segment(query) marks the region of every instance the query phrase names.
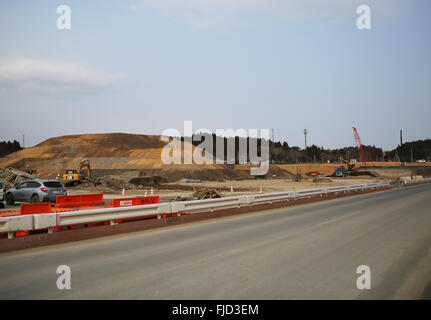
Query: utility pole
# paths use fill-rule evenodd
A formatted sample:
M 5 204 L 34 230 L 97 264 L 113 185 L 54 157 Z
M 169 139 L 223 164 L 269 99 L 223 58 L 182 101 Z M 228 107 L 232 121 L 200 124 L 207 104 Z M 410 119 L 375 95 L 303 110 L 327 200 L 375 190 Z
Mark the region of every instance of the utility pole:
M 24 150 L 25 146 L 25 136 L 23 133 L 22 140 L 22 145 L 23 143 L 22 147 Z
M 403 143 L 402 128 L 400 131 L 400 147 L 402 147 Z
M 305 146 L 304 150 L 308 149 L 307 148 L 307 132 L 308 134 L 307 129 L 304 129 L 305 142 Z
M 272 147 L 271 158 L 271 162 L 273 165 L 274 161 L 273 159 L 274 153 L 274 146 L 275 148 L 274 143 L 274 128 L 272 128 L 272 145 L 271 143 Z

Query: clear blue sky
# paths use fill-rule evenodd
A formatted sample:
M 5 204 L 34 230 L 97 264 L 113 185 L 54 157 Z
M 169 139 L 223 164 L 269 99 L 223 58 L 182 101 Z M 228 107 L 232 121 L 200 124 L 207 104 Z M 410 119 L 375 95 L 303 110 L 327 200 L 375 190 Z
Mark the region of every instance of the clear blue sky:
M 431 2 L 427 0 L 344 0 L 175 0 L 132 0 L 128 1 L 1 1 L 0 6 L 0 140 L 26 138 L 26 146 L 34 145 L 49 137 L 67 134 L 102 132 L 126 132 L 146 134 L 159 134 L 168 127 L 183 130 L 183 120 L 192 120 L 194 129 L 207 128 L 214 131 L 218 128 L 274 128 L 276 140 L 285 140 L 291 145 L 303 146 L 303 128 L 309 129 L 308 143 L 330 148 L 354 145 L 352 125 L 357 127 L 363 143 L 393 149 L 399 141 L 399 130 L 403 128 L 405 141 L 430 138 L 431 64 Z M 356 9 L 362 3 L 371 7 L 371 30 L 357 30 L 356 25 Z M 71 30 L 57 30 L 57 5 L 66 4 L 71 8 Z

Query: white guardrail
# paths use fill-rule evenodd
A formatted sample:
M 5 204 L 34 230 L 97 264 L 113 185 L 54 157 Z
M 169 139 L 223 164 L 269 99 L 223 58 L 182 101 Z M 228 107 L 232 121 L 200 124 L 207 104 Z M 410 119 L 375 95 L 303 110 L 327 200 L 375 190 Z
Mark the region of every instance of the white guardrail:
M 405 180 L 403 182 L 404 185 L 414 184 L 418 183 L 429 182 L 431 181 L 431 177 L 427 178 L 419 179 Z
M 114 225 L 116 220 L 140 217 L 156 217 L 160 219 L 163 214 L 179 214 L 183 212 L 193 213 L 232 208 L 238 208 L 242 206 L 251 206 L 255 204 L 270 203 L 277 201 L 290 200 L 311 196 L 342 193 L 370 189 L 384 188 L 390 186 L 390 182 L 375 183 L 346 186 L 342 186 L 274 193 L 229 197 L 214 199 L 164 203 L 148 205 L 131 206 L 127 207 L 105 208 L 67 212 L 27 215 L 6 217 L 0 218 L 0 233 L 8 233 L 10 238 L 13 237 L 13 233 L 17 231 L 22 231 L 48 229 L 50 233 L 54 227 L 75 225 L 107 221 Z M 416 182 L 430 181 L 431 178 L 416 181 Z M 415 183 L 412 180 L 408 180 L 407 184 Z

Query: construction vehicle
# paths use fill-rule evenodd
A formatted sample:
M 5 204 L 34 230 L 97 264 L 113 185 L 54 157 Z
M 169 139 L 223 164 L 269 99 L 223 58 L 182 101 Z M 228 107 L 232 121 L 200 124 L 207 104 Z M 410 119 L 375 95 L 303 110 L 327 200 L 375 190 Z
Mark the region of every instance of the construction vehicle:
M 345 164 L 346 166 L 346 171 L 351 171 L 356 170 L 355 166 L 356 164 L 341 157 L 339 158 L 340 162 L 340 166 L 341 165 Z
M 344 177 L 348 175 L 355 175 L 356 171 L 355 163 L 351 162 L 341 157 L 339 159 L 340 163 L 340 167 L 337 168 L 334 174 L 334 176 L 339 177 Z
M 337 168 L 333 175 L 333 176 L 338 177 L 344 177 L 348 175 L 365 175 L 370 173 L 368 172 L 362 172 L 356 171 L 355 163 L 352 162 L 347 160 L 340 157 L 340 167 Z M 361 160 L 363 166 L 366 166 L 366 161 L 362 144 L 356 128 L 354 126 L 353 128 L 354 136 L 355 140 Z
M 62 182 L 67 186 L 74 185 L 76 185 L 84 181 L 88 181 L 91 177 L 91 171 L 90 164 L 89 160 L 86 159 L 81 161 L 77 169 L 75 170 L 67 170 L 65 174 L 64 174 L 62 178 Z M 86 175 L 83 174 L 84 169 L 86 171 Z
M 347 172 L 344 166 L 339 166 L 341 167 L 338 167 L 333 175 L 336 177 L 345 177 L 347 174 Z
M 333 176 L 337 177 L 354 176 L 359 176 L 364 175 L 371 176 L 375 177 L 375 174 L 369 171 L 365 170 L 358 170 L 359 168 L 352 162 L 347 160 L 340 157 L 340 164 L 341 166 L 337 168 L 333 175 Z

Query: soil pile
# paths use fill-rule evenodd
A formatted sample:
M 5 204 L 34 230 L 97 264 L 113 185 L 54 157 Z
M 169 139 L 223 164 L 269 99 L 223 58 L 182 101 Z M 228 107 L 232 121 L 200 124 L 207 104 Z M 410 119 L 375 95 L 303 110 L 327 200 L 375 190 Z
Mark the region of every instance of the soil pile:
M 151 187 L 153 186 L 158 187 L 163 183 L 167 182 L 168 181 L 164 178 L 160 176 L 141 176 L 140 174 L 140 176 L 133 178 L 129 181 L 129 183 L 137 186 L 147 187 Z

